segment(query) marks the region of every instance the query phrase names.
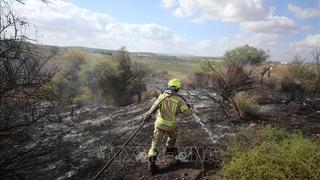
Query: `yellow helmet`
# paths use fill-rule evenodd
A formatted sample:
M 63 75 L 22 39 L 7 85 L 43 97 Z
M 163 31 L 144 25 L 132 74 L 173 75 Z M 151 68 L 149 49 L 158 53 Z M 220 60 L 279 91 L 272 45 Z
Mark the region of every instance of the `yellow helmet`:
M 180 89 L 181 88 L 181 84 L 180 80 L 173 78 L 175 79 L 171 79 L 168 83 L 168 87 L 171 87 L 175 89 Z

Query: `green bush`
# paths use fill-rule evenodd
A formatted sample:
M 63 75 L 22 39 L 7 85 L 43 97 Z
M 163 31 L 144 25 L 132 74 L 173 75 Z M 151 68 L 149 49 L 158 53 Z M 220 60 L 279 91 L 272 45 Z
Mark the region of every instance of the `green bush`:
M 168 75 L 168 71 L 166 70 L 162 70 L 161 69 L 160 74 L 164 75 Z
M 271 128 L 265 128 L 257 132 L 251 132 L 245 136 L 241 141 L 233 141 L 228 149 L 223 152 L 222 155 L 224 162 L 224 166 L 218 174 L 221 178 L 228 179 L 320 179 L 320 145 L 305 138 L 300 134 L 289 134 L 283 131 Z
M 73 49 L 65 52 L 61 60 L 62 62 L 61 71 L 53 77 L 52 89 L 54 93 L 56 102 L 62 105 L 77 105 L 78 107 L 95 102 L 100 102 L 101 97 L 101 93 L 98 88 L 98 84 L 96 76 L 96 65 L 101 62 L 111 63 L 107 57 L 103 56 L 98 56 L 84 51 Z
M 88 90 L 87 84 L 83 83 L 84 77 L 80 77 L 80 72 L 86 67 L 88 63 L 86 55 L 82 51 L 78 50 L 71 50 L 63 54 L 63 66 L 62 71 L 53 78 L 53 83 L 52 83 L 55 96 L 57 101 L 61 104 L 75 105 L 74 103 L 78 105 L 84 104 L 85 99 L 87 102 L 91 97 L 91 93 L 89 97 L 88 94 L 89 88 Z
M 113 64 L 106 62 L 101 63 L 96 66 L 96 75 L 99 87 L 109 103 L 121 106 L 125 106 L 130 104 L 134 102 L 135 98 L 140 101 L 142 97 L 142 92 L 146 91 L 146 86 L 142 80 L 145 75 L 145 72 L 141 65 L 137 63 L 132 63 L 128 53 L 123 46 L 112 58 Z
M 80 71 L 82 64 L 83 66 L 86 62 L 86 58 L 83 52 L 82 52 L 78 50 L 73 50 L 66 52 L 63 56 L 63 65 L 62 74 L 70 81 L 72 81 L 72 83 L 78 84 L 80 83 L 80 79 L 78 73 Z
M 73 98 L 75 98 L 77 94 L 77 88 L 73 82 L 67 79 L 64 75 L 60 74 L 58 74 L 54 76 L 52 82 L 52 87 L 53 93 L 56 98 L 57 101 L 63 104 L 73 105 Z
M 266 61 L 269 57 L 269 55 L 262 49 L 257 49 L 257 48 L 246 45 L 245 45 L 225 52 L 223 58 L 226 63 L 231 63 L 238 62 L 244 64 L 259 64 Z
M 81 95 L 74 97 L 76 98 L 73 98 L 74 103 L 79 106 L 85 105 L 92 97 L 92 93 L 90 88 L 86 87 L 81 87 L 79 88 L 80 94 Z

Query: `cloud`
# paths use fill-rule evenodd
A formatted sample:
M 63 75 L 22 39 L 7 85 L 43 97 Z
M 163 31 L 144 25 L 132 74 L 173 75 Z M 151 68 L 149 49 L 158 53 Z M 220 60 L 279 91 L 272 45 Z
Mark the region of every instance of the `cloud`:
M 295 14 L 296 17 L 301 19 L 310 18 L 315 18 L 320 17 L 320 11 L 319 7 L 315 8 L 302 8 L 298 6 L 292 5 L 294 4 L 290 4 L 288 5 L 288 9 L 291 13 Z
M 265 6 L 262 2 L 262 0 L 241 0 L 243 1 L 235 0 L 179 0 L 176 6 L 171 6 L 171 8 L 174 8 L 174 15 L 178 17 L 186 17 L 191 18 L 193 23 L 201 23 L 205 22 L 209 20 L 219 20 L 225 22 L 237 22 L 243 30 L 247 32 L 260 33 L 272 33 L 277 34 L 294 33 L 301 28 L 297 26 L 293 20 L 287 17 L 283 16 L 276 16 L 271 13 L 273 13 L 271 8 Z
M 320 34 L 311 34 L 298 41 L 287 43 L 282 43 L 281 38 L 284 33 L 294 33 L 298 28 L 292 20 L 286 17 L 269 15 L 267 8 L 257 6 L 262 2 L 258 0 L 247 1 L 241 6 L 249 6 L 250 2 L 256 4 L 251 6 L 264 9 L 259 18 L 253 17 L 248 17 L 250 13 L 238 12 L 235 10 L 223 14 L 222 11 L 218 13 L 219 17 L 223 15 L 225 21 L 238 21 L 244 31 L 233 37 L 224 37 L 218 42 L 207 39 L 203 39 L 197 42 L 190 42 L 185 38 L 177 34 L 170 28 L 156 23 L 134 24 L 121 21 L 116 18 L 104 13 L 98 13 L 87 9 L 81 8 L 67 1 L 57 0 L 49 4 L 42 3 L 37 0 L 26 0 L 25 5 L 19 4 L 15 6 L 19 14 L 28 19 L 28 21 L 36 25 L 39 34 L 38 39 L 41 43 L 53 45 L 68 46 L 82 46 L 107 49 L 116 49 L 124 45 L 130 51 L 167 53 L 217 56 L 222 55 L 225 50 L 247 44 L 259 47 L 270 51 L 273 59 L 284 59 L 298 53 L 302 55 L 309 54 L 310 47 L 320 40 Z M 180 7 L 183 9 L 180 15 L 185 15 L 192 14 L 192 17 L 201 17 L 205 14 L 199 11 L 199 8 L 189 9 L 181 6 L 177 3 L 185 2 L 185 0 L 176 1 L 172 6 L 176 10 Z M 221 2 L 223 4 L 238 3 L 238 1 L 212 1 L 196 0 L 196 7 L 203 7 L 206 2 L 209 8 L 213 8 L 211 3 Z M 214 8 L 240 9 L 229 4 L 229 7 L 221 6 Z M 203 18 L 213 18 L 213 14 L 208 15 Z M 238 17 L 234 16 L 239 13 L 243 14 Z
M 292 57 L 298 54 L 304 57 L 306 57 L 309 62 L 312 59 L 311 54 L 312 47 L 320 42 L 320 34 L 310 34 L 302 39 L 287 43 L 281 42 L 280 40 L 281 36 L 274 34 L 264 34 L 258 33 L 251 35 L 241 33 L 233 37 L 223 37 L 218 44 L 217 48 L 226 49 L 230 49 L 248 44 L 255 47 L 258 47 L 270 52 L 271 58 L 272 60 L 291 61 Z
M 314 46 L 320 43 L 320 34 L 315 34 L 313 35 L 309 34 L 303 39 L 298 41 L 292 42 L 288 44 L 288 48 L 289 48 L 293 51 L 299 53 L 300 55 L 302 51 L 305 51 L 309 49 L 309 51 L 302 53 L 308 53 L 310 54 L 312 46 Z
M 279 40 L 279 36 L 274 34 L 267 34 L 269 35 L 259 33 L 252 35 L 245 34 L 241 33 L 240 33 L 232 37 L 223 37 L 218 44 L 219 48 L 226 49 L 232 49 L 236 47 L 242 46 L 247 44 L 253 46 L 261 48 L 266 50 L 270 47 L 272 47 L 278 44 Z
M 252 21 L 242 22 L 240 23 L 240 27 L 244 30 L 248 32 L 261 33 L 268 33 L 281 34 L 296 33 L 299 28 L 295 23 L 295 22 L 287 17 L 283 16 L 271 16 L 262 21 Z
M 43 43 L 53 45 L 72 46 L 76 45 L 83 46 L 110 49 L 116 49 L 124 45 L 131 51 L 144 51 L 181 53 L 179 46 L 184 46 L 188 43 L 186 39 L 176 34 L 169 28 L 155 23 L 139 24 L 133 24 L 122 22 L 115 18 L 107 14 L 99 13 L 86 9 L 81 8 L 69 2 L 60 0 L 54 1 L 48 5 L 37 0 L 26 0 L 24 5 L 17 4 L 17 12 L 27 18 L 31 23 L 35 24 L 39 33 L 38 40 Z
M 271 13 L 270 9 L 264 7 L 261 0 L 245 0 L 241 1 L 237 0 L 218 0 L 214 1 L 206 0 L 179 0 L 177 4 L 178 4 L 174 11 L 174 15 L 180 17 L 191 17 L 194 22 L 203 22 L 208 20 L 212 20 L 233 21 L 237 22 L 242 21 L 251 21 L 263 19 L 267 17 Z
M 176 0 L 161 0 L 161 6 L 165 8 L 170 8 L 176 5 L 177 1 L 176 3 Z
M 207 39 L 204 39 L 198 42 L 194 45 L 190 47 L 189 48 L 188 52 L 198 55 L 205 56 L 216 56 L 221 54 L 221 52 L 225 49 L 220 49 L 216 47 L 215 43 L 211 40 Z

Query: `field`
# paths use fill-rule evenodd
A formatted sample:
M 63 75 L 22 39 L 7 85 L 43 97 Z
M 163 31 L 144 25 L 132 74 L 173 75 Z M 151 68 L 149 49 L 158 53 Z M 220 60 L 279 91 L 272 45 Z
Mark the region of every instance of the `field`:
M 118 1 L 26 0 L 0 0 L 0 180 L 36 180 L 49 179 L 64 180 L 68 179 L 163 180 L 278 179 L 303 179 L 320 180 L 320 64 L 319 3 L 315 1 L 270 1 L 265 0 L 221 1 L 196 0 Z
M 157 96 L 166 86 L 166 82 L 173 77 L 181 79 L 184 85 L 180 93 L 194 108 L 194 115 L 186 118 L 179 117 L 178 145 L 183 161 L 178 165 L 173 157 L 163 156 L 164 146 L 161 151 L 158 163 L 161 169 L 158 173 L 151 175 L 145 171 L 147 164 L 146 155 L 151 142 L 153 127 L 153 121 L 144 127 L 118 159 L 103 176 L 113 179 L 123 178 L 127 179 L 170 179 L 174 178 L 195 179 L 238 178 L 237 173 L 242 173 L 241 177 L 250 177 L 253 170 L 246 165 L 248 153 L 261 153 L 257 158 L 269 159 L 268 154 L 264 157 L 265 148 L 278 148 L 286 154 L 282 141 L 272 141 L 267 138 L 278 138 L 279 133 L 288 138 L 283 141 L 293 141 L 298 144 L 289 148 L 298 148 L 304 143 L 308 144 L 309 149 L 299 149 L 303 155 L 307 151 L 312 151 L 314 155 L 318 154 L 320 125 L 319 121 L 320 105 L 320 98 L 318 94 L 313 95 L 311 90 L 306 90 L 302 99 L 292 99 L 296 92 L 302 86 L 291 85 L 287 82 L 294 82 L 290 65 L 271 64 L 273 68 L 270 77 L 266 76 L 262 84 L 244 92 L 236 93 L 235 100 L 239 110 L 238 115 L 234 107 L 223 110 L 220 102 L 219 89 L 214 89 L 212 83 L 208 83 L 208 68 L 204 68 L 208 62 L 199 57 L 174 56 L 143 53 L 130 53 L 128 57 L 146 73 L 143 81 L 147 87 L 140 102 L 136 102 L 123 106 L 118 106 L 102 99 L 103 95 L 99 95 L 99 87 L 97 83 L 95 74 L 102 72 L 97 68 L 102 66 L 119 68 L 118 62 L 114 60 L 114 52 L 75 47 L 64 48 L 45 46 L 39 46 L 39 51 L 45 56 L 52 55 L 49 64 L 59 64 L 62 69 L 54 78 L 53 85 L 58 87 L 62 86 L 59 96 L 64 95 L 62 100 L 56 99 L 57 103 L 52 113 L 41 121 L 32 125 L 21 136 L 13 138 L 9 135 L 3 135 L 1 141 L 5 145 L 1 152 L 5 154 L 10 152 L 12 146 L 17 146 L 16 152 L 26 152 L 21 156 L 13 157 L 10 166 L 19 167 L 20 171 L 19 176 L 28 177 L 32 179 L 51 177 L 62 179 L 72 177 L 78 179 L 90 179 L 116 151 L 121 145 L 140 124 L 142 115 L 147 111 Z M 277 171 L 278 174 L 267 174 L 256 178 L 270 177 L 275 178 L 291 175 L 295 177 L 311 179 L 319 177 L 318 164 L 309 159 L 305 167 L 309 169 L 295 174 L 288 170 L 287 174 Z M 210 60 L 217 72 L 225 70 L 228 66 L 221 64 L 218 57 Z M 255 66 L 254 74 L 258 82 L 260 78 L 260 72 L 267 66 L 263 64 Z M 68 87 L 71 92 L 76 92 L 70 102 L 76 105 L 68 104 Z M 267 133 L 267 137 L 262 136 L 258 139 L 252 138 L 255 132 Z M 4 171 L 8 177 L 16 177 L 17 174 Z M 312 81 L 307 80 L 303 86 L 312 87 Z M 195 73 L 204 80 L 195 80 Z M 266 146 L 256 143 L 262 139 Z M 302 154 L 288 155 L 288 159 Z M 299 160 L 293 159 L 285 163 L 291 163 Z M 30 160 L 31 157 L 38 157 L 38 160 Z M 312 69 L 314 65 L 306 65 L 306 67 Z M 34 132 L 31 138 L 28 132 Z M 36 167 L 36 170 L 30 170 L 31 167 Z M 278 159 L 281 167 L 282 159 Z M 71 89 L 76 85 L 78 89 Z

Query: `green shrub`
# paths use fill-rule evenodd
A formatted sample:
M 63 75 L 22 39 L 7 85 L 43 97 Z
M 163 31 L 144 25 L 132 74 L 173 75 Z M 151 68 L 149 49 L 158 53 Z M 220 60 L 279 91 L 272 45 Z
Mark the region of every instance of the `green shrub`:
M 104 62 L 110 62 L 110 60 L 105 57 L 96 56 L 81 50 L 74 49 L 64 52 L 62 60 L 62 70 L 58 74 L 54 76 L 52 85 L 55 97 L 55 99 L 60 105 L 64 104 L 71 105 L 77 105 L 79 106 L 94 102 L 98 102 L 101 98 L 101 94 L 97 87 L 98 82 L 97 81 L 95 68 L 97 63 Z
M 139 102 L 142 97 L 142 92 L 146 91 L 146 87 L 142 79 L 145 75 L 145 72 L 141 65 L 137 63 L 132 63 L 127 50 L 124 47 L 117 51 L 117 52 L 112 58 L 113 63 L 103 62 L 96 66 L 96 76 L 99 87 L 103 95 L 109 103 L 121 106 L 125 106 L 133 103 L 136 98 Z
M 53 78 L 53 88 L 56 99 L 60 104 L 64 104 L 73 105 L 77 97 L 81 96 L 81 91 L 79 87 L 83 86 L 81 85 L 81 79 L 79 75 L 79 72 L 81 69 L 86 63 L 86 59 L 85 55 L 82 51 L 78 50 L 71 50 L 63 54 L 63 66 L 62 71 Z M 79 100 L 76 101 L 79 102 Z
M 271 128 L 265 128 L 257 132 L 252 132 L 248 134 L 240 141 L 233 141 L 228 149 L 223 152 L 222 156 L 224 160 L 224 166 L 218 174 L 221 178 L 228 179 L 320 179 L 320 145 L 305 138 L 300 134 L 289 134 L 283 131 Z
M 56 100 L 63 104 L 66 104 L 71 105 L 73 102 L 73 98 L 75 98 L 77 94 L 77 88 L 73 82 L 67 79 L 64 75 L 60 74 L 58 74 L 54 76 L 52 82 L 52 87 L 53 93 L 56 98 Z
M 79 106 L 85 105 L 92 97 L 92 93 L 90 88 L 88 87 L 81 87 L 79 88 L 80 92 L 81 95 L 77 96 L 73 99 L 74 103 Z
M 161 69 L 160 74 L 164 75 L 168 75 L 168 71 L 166 70 L 162 70 Z
M 246 45 L 245 45 L 225 52 L 223 58 L 226 63 L 231 63 L 236 62 L 244 64 L 259 64 L 265 62 L 269 57 L 269 55 L 262 49 L 257 49 L 257 48 Z
M 63 65 L 62 74 L 70 81 L 72 81 L 72 83 L 79 84 L 80 80 L 78 73 L 80 71 L 82 64 L 83 66 L 86 62 L 86 58 L 83 52 L 79 50 L 73 50 L 66 52 L 63 56 Z

